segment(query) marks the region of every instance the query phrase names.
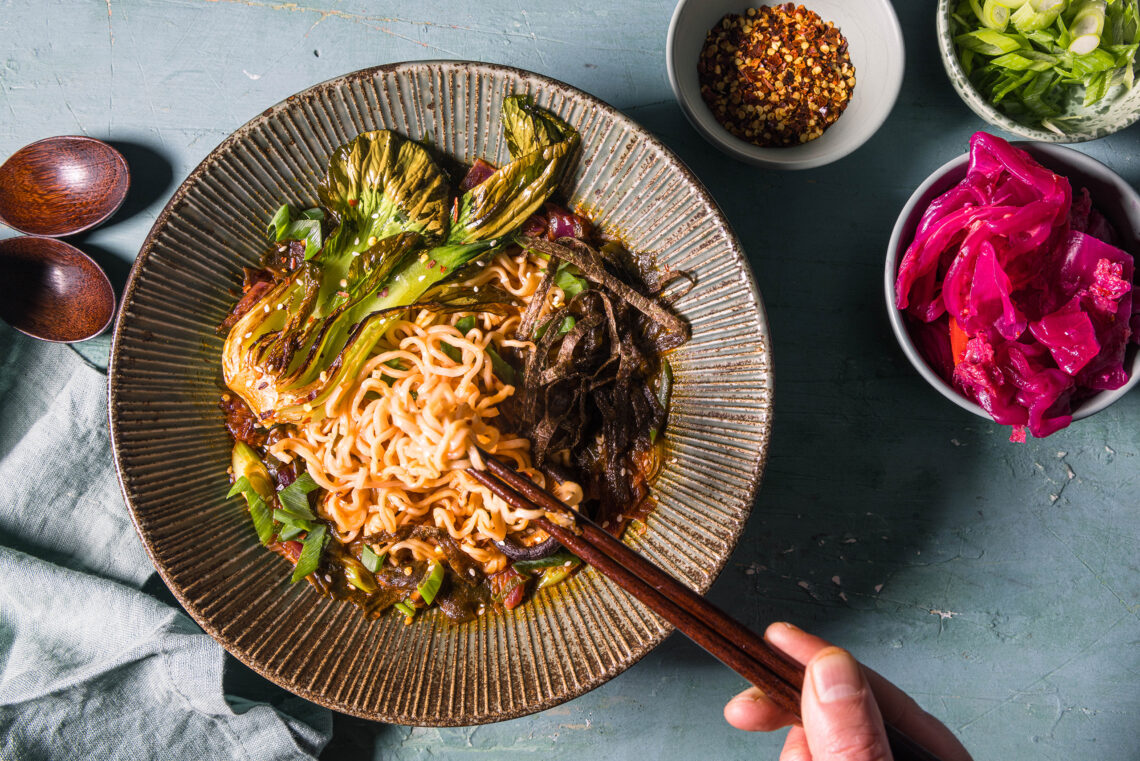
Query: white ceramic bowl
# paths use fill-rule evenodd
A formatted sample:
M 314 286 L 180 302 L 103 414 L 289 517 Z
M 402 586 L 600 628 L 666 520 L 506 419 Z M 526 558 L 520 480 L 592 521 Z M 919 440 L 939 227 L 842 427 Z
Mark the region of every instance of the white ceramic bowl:
M 907 358 L 924 379 L 942 395 L 962 408 L 986 419 L 991 419 L 988 413 L 945 381 L 926 363 L 907 329 L 903 313 L 895 307 L 895 285 L 899 263 L 913 239 L 917 223 L 931 201 L 964 178 L 969 158 L 968 153 L 949 161 L 934 172 L 916 189 L 903 208 L 893 229 L 887 252 L 884 281 L 887 312 L 894 335 Z M 1068 178 L 1074 190 L 1082 186 L 1088 188 L 1094 205 L 1113 225 L 1120 236 L 1120 247 L 1136 256 L 1140 251 L 1140 195 L 1118 175 L 1102 163 L 1078 151 L 1056 144 L 1016 142 L 1016 146 L 1027 151 L 1042 165 Z M 1140 382 L 1140 351 L 1131 344 L 1124 365 L 1130 377 L 1122 388 L 1097 393 L 1073 409 L 1073 421 L 1088 417 L 1104 409 L 1125 395 Z
M 904 42 L 897 18 L 889 0 L 809 0 L 803 4 L 826 21 L 833 21 L 846 38 L 857 81 L 852 99 L 844 113 L 819 138 L 798 146 L 773 148 L 762 148 L 735 137 L 719 124 L 701 97 L 697 67 L 700 53 L 709 30 L 728 13 L 744 13 L 748 8 L 774 4 L 771 0 L 750 3 L 746 0 L 679 0 L 669 27 L 666 51 L 668 76 L 676 98 L 689 121 L 709 142 L 730 156 L 763 167 L 778 169 L 805 169 L 825 165 L 851 153 L 869 139 L 886 120 L 898 96 L 904 72 Z
M 1059 143 L 1079 143 L 1110 135 L 1136 122 L 1140 117 L 1140 87 L 1135 87 L 1125 95 L 1111 100 L 1107 98 L 1087 108 L 1078 103 L 1072 104 L 1057 132 L 1019 122 L 1004 113 L 994 106 L 973 87 L 961 64 L 950 29 L 951 6 L 957 4 L 955 0 L 939 0 L 936 15 L 936 25 L 939 50 L 943 65 L 955 90 L 972 111 L 991 125 L 1010 133 L 1036 141 Z

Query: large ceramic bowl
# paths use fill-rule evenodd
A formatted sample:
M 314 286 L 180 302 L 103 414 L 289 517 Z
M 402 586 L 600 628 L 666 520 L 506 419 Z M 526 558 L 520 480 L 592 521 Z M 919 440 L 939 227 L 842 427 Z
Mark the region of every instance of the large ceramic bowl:
M 1051 129 L 1015 120 L 991 104 L 971 83 L 959 59 L 951 30 L 951 12 L 958 0 L 939 0 L 936 13 L 936 26 L 939 49 L 944 68 L 955 90 L 972 111 L 991 125 L 1010 133 L 1038 142 L 1077 143 L 1101 138 L 1126 128 L 1140 119 L 1140 87 L 1135 87 L 1119 98 L 1106 98 L 1088 107 L 1075 101 Z
M 710 195 L 675 156 L 641 127 L 601 101 L 562 83 L 516 69 L 464 62 L 414 62 L 363 70 L 312 87 L 269 109 L 231 135 L 194 170 L 158 218 L 137 259 L 116 326 L 110 369 L 110 422 L 115 458 L 123 492 L 140 535 L 164 580 L 190 614 L 235 656 L 288 690 L 331 708 L 371 719 L 418 725 L 464 725 L 505 719 L 547 708 L 598 686 L 644 656 L 671 631 L 665 623 L 590 568 L 508 614 L 489 614 L 469 624 L 452 625 L 433 612 L 407 626 L 395 612 L 370 621 L 349 605 L 320 597 L 306 584 L 290 586 L 284 561 L 260 547 L 241 503 L 225 499 L 230 445 L 219 414 L 221 337 L 214 330 L 233 303 L 243 265 L 253 264 L 267 244 L 263 234 L 272 212 L 281 202 L 316 203 L 316 183 L 332 150 L 362 131 L 388 127 L 468 161 L 480 156 L 499 163 L 507 157 L 499 123 L 500 103 L 508 93 L 529 93 L 581 130 L 584 151 L 565 187 L 573 203 L 663 266 L 691 271 L 699 283 L 676 307 L 692 323 L 693 339 L 672 357 L 677 379 L 667 434 L 667 465 L 656 484 L 657 506 L 644 535 L 627 540 L 695 589 L 706 591 L 731 553 L 749 513 L 766 455 L 770 426 L 772 382 L 768 333 L 763 307 L 738 242 Z

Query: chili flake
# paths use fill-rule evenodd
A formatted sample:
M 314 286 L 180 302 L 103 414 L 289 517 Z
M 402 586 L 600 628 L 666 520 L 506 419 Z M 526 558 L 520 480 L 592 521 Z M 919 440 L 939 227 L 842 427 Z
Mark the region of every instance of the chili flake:
M 750 8 L 743 14 L 728 14 L 709 32 L 697 64 L 702 96 L 718 122 L 733 135 L 761 147 L 783 147 L 801 144 L 817 138 L 838 119 L 850 101 L 855 85 L 855 70 L 850 60 L 847 42 L 839 29 L 802 5 L 787 3 L 771 7 Z

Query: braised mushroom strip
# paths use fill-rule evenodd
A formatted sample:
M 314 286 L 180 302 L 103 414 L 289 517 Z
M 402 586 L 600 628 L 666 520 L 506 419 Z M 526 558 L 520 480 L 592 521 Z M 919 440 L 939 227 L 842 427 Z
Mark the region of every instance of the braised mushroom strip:
M 620 529 L 648 498 L 648 482 L 656 470 L 652 449 L 666 422 L 671 369 L 663 354 L 688 340 L 691 329 L 660 294 L 675 282 L 692 279 L 685 273 L 663 280 L 653 291 L 645 284 L 627 251 L 617 242 L 609 242 L 597 249 L 580 240 L 564 237 L 557 242 L 520 235 L 520 245 L 549 257 L 544 285 L 559 267 L 569 265 L 592 285 L 520 325 L 520 339 L 533 341 L 536 347 L 520 360 L 523 367 L 518 391 L 508 409 L 518 430 L 527 430 L 536 464 L 542 468 L 552 462 L 572 465 L 577 472 L 589 474 L 590 493 L 599 503 L 598 520 Z

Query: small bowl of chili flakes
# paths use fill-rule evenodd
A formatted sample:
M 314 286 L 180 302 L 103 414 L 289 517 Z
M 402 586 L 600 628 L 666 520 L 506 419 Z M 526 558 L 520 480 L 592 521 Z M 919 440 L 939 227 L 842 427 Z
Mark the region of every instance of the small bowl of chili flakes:
M 666 51 L 670 84 L 687 119 L 709 142 L 730 156 L 762 167 L 780 169 L 806 169 L 826 165 L 856 150 L 876 132 L 891 112 L 900 90 L 904 68 L 904 43 L 897 18 L 889 0 L 811 0 L 807 3 L 749 4 L 740 0 L 680 0 L 671 19 Z

